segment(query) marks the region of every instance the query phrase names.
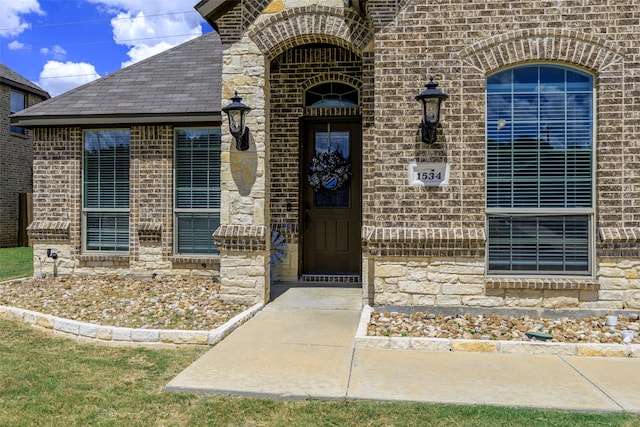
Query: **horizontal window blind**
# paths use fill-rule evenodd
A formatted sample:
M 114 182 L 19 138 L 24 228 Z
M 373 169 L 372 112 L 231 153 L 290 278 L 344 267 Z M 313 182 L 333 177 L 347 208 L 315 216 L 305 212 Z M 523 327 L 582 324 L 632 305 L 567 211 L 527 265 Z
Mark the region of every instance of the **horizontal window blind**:
M 524 216 L 510 215 L 488 215 L 489 241 L 489 269 L 495 273 L 504 272 L 572 274 L 588 271 L 589 265 L 589 217 L 584 215 Z
M 218 253 L 211 236 L 220 223 L 221 190 L 220 171 L 221 133 L 219 128 L 208 128 L 206 129 L 177 129 L 175 136 L 175 198 L 177 246 L 176 251 L 181 254 L 207 254 Z
M 220 208 L 220 129 L 181 129 L 176 132 L 176 208 Z
M 87 212 L 85 221 L 86 245 L 86 249 L 92 251 L 127 251 L 129 247 L 129 212 L 118 213 L 114 212 L 107 213 Z
M 490 76 L 487 81 L 486 205 L 490 212 L 488 216 L 489 236 L 489 272 L 534 272 L 555 271 L 561 273 L 589 271 L 589 214 L 583 214 L 593 207 L 593 80 L 590 75 L 564 67 L 535 65 L 509 69 Z M 536 216 L 516 216 L 524 209 L 535 210 Z M 581 210 L 582 216 L 565 216 L 568 209 Z
M 199 214 L 177 213 L 177 251 L 181 254 L 209 254 L 217 252 L 212 235 L 220 224 L 219 213 L 203 214 Z
M 83 204 L 85 219 L 85 249 L 91 251 L 127 251 L 129 247 L 129 204 L 130 192 L 129 188 L 130 150 L 130 132 L 126 130 L 98 130 L 84 132 L 83 181 Z
M 130 142 L 128 130 L 109 130 L 107 131 L 87 131 L 84 135 L 85 140 L 84 161 L 84 208 L 129 208 L 129 195 Z
M 591 76 L 573 70 L 548 66 L 529 66 L 505 71 L 488 78 L 487 86 L 487 207 L 592 207 L 592 157 L 593 101 Z

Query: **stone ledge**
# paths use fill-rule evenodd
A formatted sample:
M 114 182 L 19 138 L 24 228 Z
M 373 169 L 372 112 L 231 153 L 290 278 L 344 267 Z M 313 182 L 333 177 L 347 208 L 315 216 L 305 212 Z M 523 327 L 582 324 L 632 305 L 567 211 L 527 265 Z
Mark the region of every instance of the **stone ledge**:
M 106 261 L 127 263 L 131 260 L 129 254 L 123 255 L 125 254 L 83 254 L 77 256 L 77 260 L 85 262 L 102 262 Z
M 365 226 L 362 230 L 363 239 L 369 242 L 378 242 L 393 243 L 397 242 L 416 243 L 429 243 L 433 244 L 459 242 L 474 243 L 484 243 L 486 240 L 484 229 L 478 228 L 409 228 L 387 227 L 369 227 Z
M 603 227 L 598 229 L 599 236 L 602 243 L 635 243 L 640 242 L 640 227 L 621 227 L 617 228 L 613 227 Z
M 219 262 L 220 258 L 219 255 L 206 256 L 202 256 L 192 255 L 194 256 L 186 255 L 175 255 L 170 258 L 171 262 L 175 264 L 209 264 Z
M 27 228 L 27 232 L 30 238 L 37 240 L 58 240 L 65 241 L 69 240 L 70 221 L 58 221 L 36 220 L 31 223 Z
M 216 329 L 202 331 L 190 330 L 174 330 L 140 329 L 106 326 L 99 325 L 61 318 L 24 309 L 0 305 L 0 319 L 13 320 L 50 330 L 55 333 L 85 341 L 132 346 L 161 345 L 215 345 L 237 328 L 243 324 L 263 308 L 264 304 L 260 303 L 254 305 L 247 310 L 237 315 Z
M 438 351 L 442 352 L 451 351 L 504 353 L 509 354 L 546 355 L 575 356 L 620 357 L 635 358 L 640 358 L 640 344 L 606 344 L 539 342 L 460 339 L 440 338 L 406 337 L 380 337 L 367 335 L 367 327 L 373 309 L 368 305 L 363 308 L 355 340 L 355 348 L 382 349 L 395 349 L 419 351 Z
M 604 227 L 598 229 L 599 236 L 599 240 L 597 244 L 597 253 L 598 257 L 636 257 L 640 256 L 640 227 Z
M 266 236 L 267 232 L 265 226 L 233 225 L 220 225 L 213 234 L 214 241 L 220 251 L 232 252 L 234 251 L 245 252 L 264 251 L 266 248 Z
M 591 279 L 547 278 L 511 278 L 485 278 L 485 285 L 486 289 L 519 289 L 542 290 L 585 290 L 596 291 L 600 289 L 599 281 Z
M 363 245 L 366 251 L 373 256 L 383 256 L 456 257 L 461 256 L 484 257 L 486 236 L 483 228 L 409 228 L 387 227 L 373 227 L 363 226 L 362 231 Z
M 141 242 L 157 242 L 161 241 L 162 233 L 162 223 L 156 222 L 139 222 L 137 225 L 138 237 Z

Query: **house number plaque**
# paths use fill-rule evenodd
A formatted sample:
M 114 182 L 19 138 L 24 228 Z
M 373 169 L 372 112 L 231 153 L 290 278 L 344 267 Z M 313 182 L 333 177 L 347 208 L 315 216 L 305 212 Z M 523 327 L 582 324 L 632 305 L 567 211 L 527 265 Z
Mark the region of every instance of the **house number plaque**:
M 414 186 L 439 186 L 448 184 L 449 176 L 449 163 L 432 163 L 412 162 L 409 166 L 409 185 Z

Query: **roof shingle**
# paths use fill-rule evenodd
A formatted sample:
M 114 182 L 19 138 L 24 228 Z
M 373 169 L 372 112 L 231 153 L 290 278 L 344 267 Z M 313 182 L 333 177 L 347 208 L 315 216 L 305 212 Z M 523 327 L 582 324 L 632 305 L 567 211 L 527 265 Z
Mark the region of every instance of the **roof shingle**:
M 219 35 L 215 32 L 211 32 L 178 46 L 24 110 L 11 116 L 12 123 L 23 126 L 34 126 L 90 124 L 95 123 L 156 122 L 160 120 L 177 121 L 219 121 L 221 97 L 222 52 Z

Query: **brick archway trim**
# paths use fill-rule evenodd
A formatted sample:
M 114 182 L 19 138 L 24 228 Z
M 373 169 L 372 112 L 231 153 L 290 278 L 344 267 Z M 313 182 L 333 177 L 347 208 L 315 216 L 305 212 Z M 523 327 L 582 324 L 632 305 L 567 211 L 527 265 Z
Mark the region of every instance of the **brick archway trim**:
M 308 43 L 328 43 L 343 47 L 360 54 L 362 53 L 372 38 L 372 31 L 369 25 L 355 12 L 339 8 L 315 5 L 303 7 L 293 8 L 272 16 L 257 24 L 247 34 L 264 55 L 271 59 L 291 48 Z
M 591 70 L 600 71 L 623 62 L 625 53 L 625 48 L 605 38 L 573 30 L 551 29 L 537 29 L 520 30 L 504 34 L 497 35 L 474 44 L 463 50 L 459 54 L 460 59 L 465 63 L 484 73 L 517 63 L 528 61 L 543 60 L 563 61 L 581 66 Z
M 362 80 L 345 74 L 333 72 L 329 72 L 321 75 L 318 75 L 312 78 L 301 83 L 300 87 L 303 92 L 312 87 L 318 84 L 332 81 L 345 83 L 358 89 L 361 90 L 362 86 Z

